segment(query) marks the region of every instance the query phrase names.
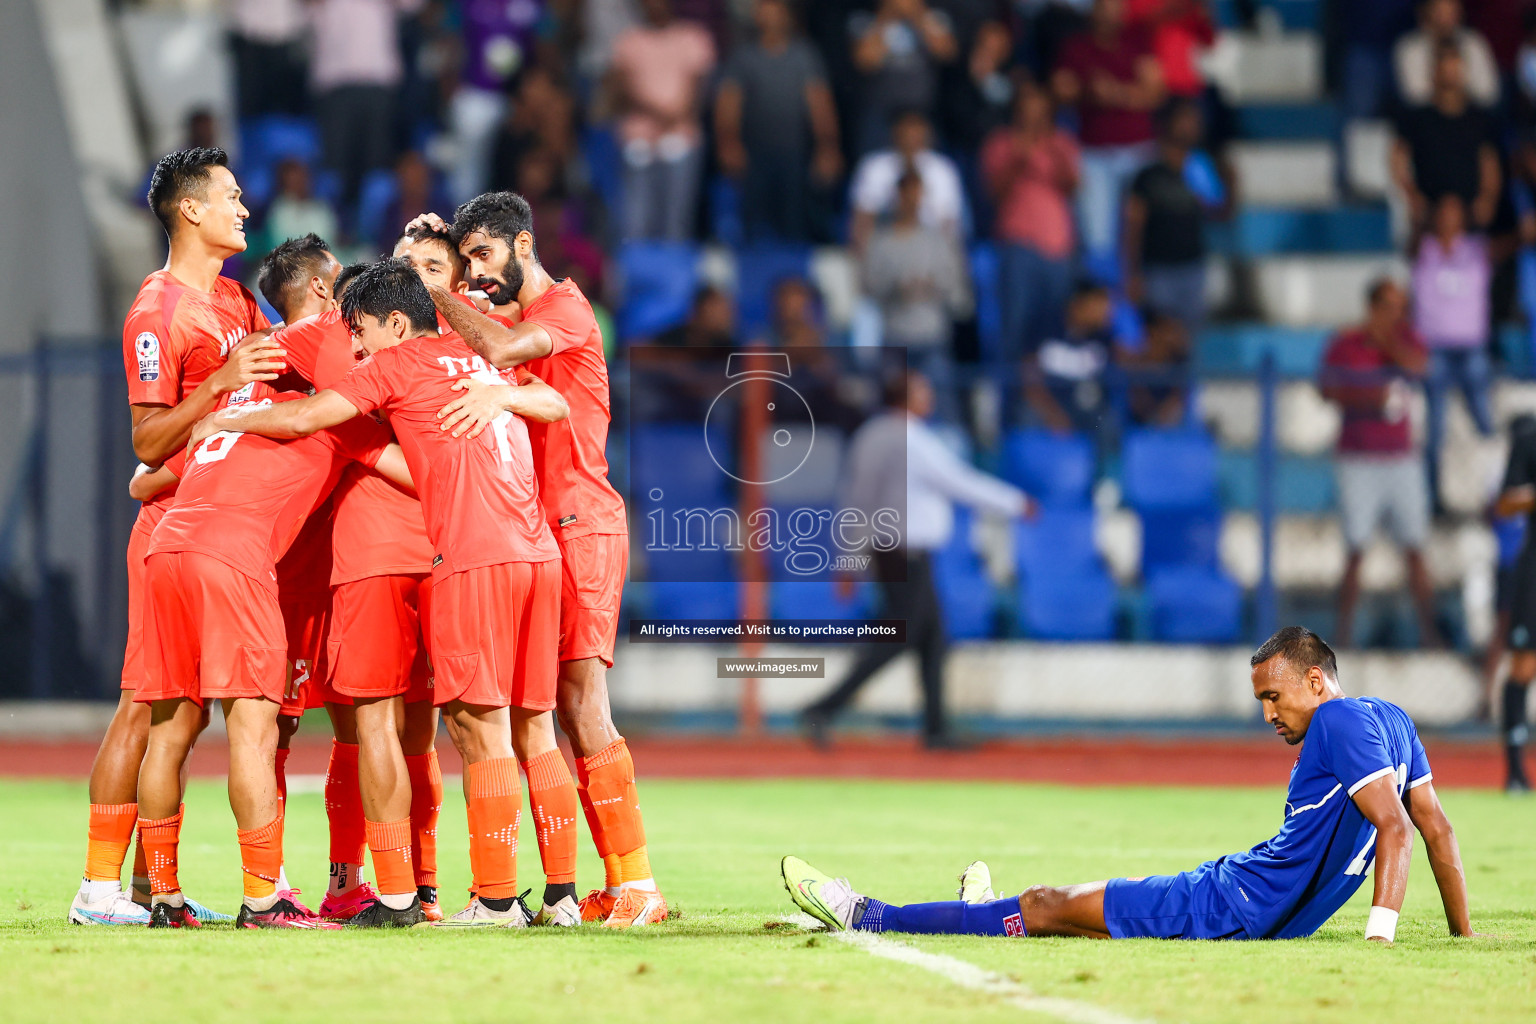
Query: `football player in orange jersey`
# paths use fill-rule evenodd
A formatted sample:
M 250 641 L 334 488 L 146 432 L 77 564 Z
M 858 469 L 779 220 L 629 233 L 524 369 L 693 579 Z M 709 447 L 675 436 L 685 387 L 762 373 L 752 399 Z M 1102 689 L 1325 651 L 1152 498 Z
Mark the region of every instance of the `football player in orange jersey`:
M 474 350 L 499 369 L 522 365 L 560 392 L 570 405 L 570 416 L 560 424 L 530 426 L 545 513 L 562 551 L 561 641 L 557 716 L 576 753 L 578 790 L 594 841 L 604 861 L 607 885 L 581 900 L 581 919 L 621 929 L 665 920 L 669 908 L 653 879 L 635 785 L 633 759 L 612 720 L 605 673 L 612 664 L 628 551 L 627 518 L 623 500 L 608 481 L 605 449 L 610 417 L 609 385 L 601 332 L 587 299 L 571 279 L 554 280 L 538 261 L 531 209 L 522 196 L 504 192 L 484 194 L 457 208 L 452 234 L 473 280 L 494 305 L 491 317 L 463 305 L 438 288 L 431 293 L 439 311 Z M 464 396 L 444 410 L 456 429 L 478 430 L 507 400 L 506 390 L 494 388 Z M 442 221 L 429 213 L 419 221 L 441 228 Z
M 249 215 L 223 150 L 197 147 L 163 156 L 152 175 L 147 201 L 170 240 L 167 266 L 147 277 L 124 323 L 123 344 L 136 455 L 153 467 L 183 447 L 194 424 L 228 394 L 253 381 L 273 380 L 282 366 L 280 348 L 265 337 L 246 337 L 269 326 L 248 289 L 219 274 L 224 260 L 246 249 L 244 223 Z M 76 924 L 147 924 L 150 887 L 140 845 L 133 872 L 135 904 L 121 889 L 121 868 L 136 828 L 138 776 L 147 741 L 150 717 L 148 707 L 134 702 L 134 691 L 143 678 L 144 559 L 151 533 L 170 503 L 168 493 L 144 504 L 134 527 L 127 552 L 129 624 L 119 704 L 100 746 L 91 772 L 89 838 L 84 878 L 67 916 Z M 223 918 L 192 904 L 206 920 Z

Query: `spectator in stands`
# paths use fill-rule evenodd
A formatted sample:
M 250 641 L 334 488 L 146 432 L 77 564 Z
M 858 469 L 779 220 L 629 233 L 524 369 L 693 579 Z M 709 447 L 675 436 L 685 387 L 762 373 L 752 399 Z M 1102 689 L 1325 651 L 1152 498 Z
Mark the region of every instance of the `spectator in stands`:
M 1022 23 L 1024 59 L 1030 72 L 1039 81 L 1045 81 L 1055 67 L 1063 44 L 1086 28 L 1093 0 L 1024 0 L 1014 5 L 1016 15 Z
M 825 346 L 825 333 L 820 295 L 812 283 L 800 276 L 786 276 L 775 282 L 772 291 L 769 330 L 763 341 L 771 348 L 819 348 Z
M 1000 357 L 1004 365 L 1015 366 L 1024 352 L 1033 350 L 1048 334 L 1059 331 L 1071 284 L 1075 232 L 1070 203 L 1078 184 L 1081 156 L 1074 136 L 1056 125 L 1049 92 L 1029 82 L 1019 89 L 1012 125 L 996 130 L 987 140 L 981 155 L 982 173 L 995 208 L 994 233 L 997 241 L 1001 329 Z
M 460 81 L 449 102 L 449 120 L 456 153 L 448 187 L 454 204 L 462 203 L 486 190 L 494 141 L 506 111 L 508 89 L 533 54 L 535 33 L 544 14 L 543 4 L 535 0 L 520 2 L 482 2 L 462 3 L 460 12 L 463 54 Z
M 219 124 L 215 114 L 208 107 L 197 107 L 188 113 L 186 121 L 186 148 L 211 148 L 220 146 L 220 135 Z
M 757 37 L 754 42 L 738 47 L 725 64 L 715 106 L 715 130 L 720 170 L 740 183 L 743 226 L 748 240 L 776 237 L 791 241 L 809 241 L 813 232 L 813 192 L 831 188 L 842 170 L 836 109 L 821 58 L 798 33 L 788 0 L 758 0 L 753 9 Z
M 656 344 L 684 348 L 732 347 L 735 343 L 735 306 L 730 294 L 716 285 L 704 284 L 695 291 L 688 319 L 685 323 L 663 333 L 656 338 Z
M 1082 241 L 1091 265 L 1106 265 L 1115 258 L 1121 203 L 1126 186 L 1152 155 L 1154 134 L 1153 114 L 1166 96 L 1161 72 L 1145 31 L 1124 22 L 1125 0 L 1096 0 L 1088 30 L 1064 42 L 1051 81 L 1059 103 L 1077 108 L 1083 152 L 1082 186 L 1078 195 Z
M 1195 102 L 1181 99 L 1173 101 L 1161 112 L 1157 158 L 1137 173 L 1128 190 L 1124 203 L 1122 247 L 1126 296 L 1133 302 L 1180 320 L 1192 336 L 1204 325 L 1206 306 L 1205 226 L 1207 206 L 1186 181 L 1185 166 L 1202 135 L 1201 112 Z
M 1435 79 L 1440 49 L 1448 47 L 1460 54 L 1464 66 L 1466 91 L 1472 103 L 1487 107 L 1496 105 L 1500 95 L 1499 72 L 1487 40 L 1479 33 L 1464 26 L 1461 0 L 1421 0 L 1418 10 L 1419 28 L 1399 40 L 1394 51 L 1394 64 L 1398 93 L 1407 106 L 1421 106 L 1432 103 L 1438 87 Z
M 687 239 L 693 236 L 693 220 L 703 166 L 701 118 L 703 91 L 716 62 L 715 46 L 708 32 L 696 23 L 674 18 L 670 0 L 640 0 L 645 22 L 622 33 L 615 42 L 608 81 L 611 104 L 619 114 L 624 166 L 622 234 L 625 239 Z
M 860 76 L 860 120 L 852 128 L 856 154 L 865 154 L 889 144 L 894 121 L 902 112 L 914 110 L 931 117 L 936 110 L 940 66 L 958 58 L 959 50 L 951 20 L 943 10 L 930 7 L 922 0 L 878 0 L 874 11 L 856 10 L 849 19 L 853 64 Z
M 1435 86 L 1431 104 L 1407 111 L 1399 120 L 1392 158 L 1393 177 L 1408 201 L 1412 228 L 1416 232 L 1426 229 L 1432 207 L 1447 193 L 1457 194 L 1468 208 L 1472 226 L 1484 230 L 1493 222 L 1501 184 L 1501 166 L 1490 114 L 1471 103 L 1465 84 L 1465 63 L 1459 51 L 1452 46 L 1437 50 L 1434 77 Z
M 862 291 L 878 305 L 882 315 L 884 344 L 905 346 L 909 365 L 922 371 L 932 385 L 941 418 L 954 423 L 960 417 L 950 343 L 953 321 L 968 312 L 971 301 L 966 268 L 953 237 L 939 229 L 923 226 L 919 217 L 924 185 L 916 169 L 907 168 L 898 181 L 897 210 L 890 224 L 875 231 L 863 254 L 860 270 Z
M 538 64 L 527 69 L 520 77 L 516 94 L 492 144 L 489 177 L 489 188 L 514 190 L 521 158 L 528 152 L 536 149 L 548 152 L 566 169 L 578 155 L 576 102 L 570 91 L 553 71 Z
M 571 275 L 578 268 L 588 281 L 601 283 L 606 256 L 589 235 L 583 209 L 567 192 L 560 162 L 552 152 L 541 148 L 524 153 L 513 188 L 528 201 L 539 232 L 540 262 L 557 278 Z
M 398 42 L 398 17 L 421 8 L 425 0 L 311 0 L 310 8 L 313 24 L 312 85 L 318 110 L 324 165 L 340 174 L 342 207 L 353 210 L 366 172 L 388 166 L 395 153 L 395 102 L 403 71 Z
M 1014 40 L 1006 24 L 1000 20 L 990 19 L 982 22 L 976 29 L 965 60 L 954 65 L 946 87 L 942 122 L 949 152 L 961 163 L 973 199 L 986 190 L 979 186 L 977 156 L 991 133 L 1008 123 L 1013 114 L 1020 80 L 1024 77 L 1014 63 Z
M 944 707 L 944 668 L 948 647 L 941 606 L 935 586 L 933 553 L 947 546 L 953 531 L 955 503 L 1015 519 L 1031 513 L 1032 501 L 1021 490 L 980 472 L 956 456 L 926 422 L 934 407 L 933 390 L 921 373 L 913 371 L 892 382 L 885 397 L 886 411 L 870 418 L 850 439 L 838 507 L 870 514 L 885 508 L 906 508 L 906 529 L 896 549 L 870 551 L 881 598 L 879 617 L 906 621 L 905 644 L 867 644 L 846 676 L 833 690 L 801 712 L 801 725 L 814 744 L 826 745 L 833 720 L 881 668 L 910 649 L 917 653 L 923 698 L 923 740 L 928 749 L 950 749 L 964 745 L 950 730 Z
M 1113 351 L 1113 301 L 1107 286 L 1086 280 L 1076 286 L 1068 303 L 1064 330 L 1043 342 L 1024 362 L 1023 373 L 1029 420 L 1059 433 L 1079 432 L 1095 436 L 1101 450 L 1106 450 L 1115 436 L 1115 426 L 1107 395 L 1105 376 Z
M 863 157 L 855 167 L 850 187 L 850 200 L 853 211 L 850 235 L 855 250 L 861 250 L 872 234 L 878 219 L 893 212 L 897 198 L 897 183 L 907 166 L 915 168 L 923 183 L 923 202 L 919 217 L 925 226 L 939 229 L 958 239 L 963 237 L 966 217 L 965 197 L 959 171 L 951 159 L 931 148 L 931 126 L 928 117 L 919 111 L 908 111 L 898 118 L 892 133 L 893 148 L 870 153 Z
M 1150 35 L 1152 51 L 1157 60 L 1168 96 L 1199 101 L 1205 90 L 1205 78 L 1198 65 L 1198 57 L 1215 42 L 1215 29 L 1208 9 L 1202 0 L 1127 0 L 1127 18 L 1131 23 L 1145 26 Z
M 394 197 L 379 221 L 379 231 L 373 241 L 379 252 L 388 253 L 404 232 L 406 225 L 423 213 L 451 208 L 451 203 L 438 185 L 433 170 L 421 154 L 413 149 L 399 155 L 394 168 L 395 182 Z
M 1474 423 L 1484 437 L 1493 433 L 1491 398 L 1492 371 L 1487 346 L 1490 322 L 1489 305 L 1491 270 L 1488 239 L 1467 232 L 1465 205 L 1456 193 L 1446 193 L 1435 205 L 1430 231 L 1420 240 L 1413 270 L 1413 316 L 1415 328 L 1428 347 L 1426 458 L 1429 490 L 1434 507 L 1439 508 L 1439 451 L 1443 439 L 1447 393 L 1453 385 L 1461 390 Z
M 305 43 L 307 24 L 304 0 L 234 0 L 231 4 L 231 47 L 234 59 L 238 116 L 243 119 L 275 114 L 297 116 L 306 113 L 308 65 Z
M 1187 375 L 1190 351 L 1188 332 L 1180 318 L 1151 310 L 1145 317 L 1145 338 L 1139 349 L 1116 346 L 1116 360 L 1127 376 L 1126 405 L 1131 421 L 1141 426 L 1156 427 L 1175 427 L 1185 422 L 1187 413 Z
M 1338 57 L 1338 87 L 1345 117 L 1351 119 L 1374 118 L 1383 114 L 1393 96 L 1392 46 L 1412 27 L 1414 0 L 1340 0 L 1331 5 L 1340 49 Z
M 275 170 L 276 191 L 265 212 L 262 224 L 260 251 L 267 251 L 286 240 L 314 233 L 323 238 L 337 237 L 337 219 L 331 206 L 312 194 L 309 168 L 303 161 L 293 158 L 285 158 L 278 163 Z
M 1339 593 L 1335 634 L 1342 645 L 1351 646 L 1362 556 L 1378 525 L 1385 520 L 1406 559 L 1409 588 L 1417 609 L 1422 646 L 1439 646 L 1440 636 L 1434 617 L 1432 585 L 1421 552 L 1428 537 L 1430 504 L 1422 458 L 1413 451 L 1409 409 L 1413 384 L 1422 379 L 1428 367 L 1428 352 L 1407 319 L 1408 297 L 1398 283 L 1385 279 L 1373 283 L 1367 291 L 1368 311 L 1364 324 L 1335 335 L 1324 355 L 1319 385 L 1325 398 L 1340 405 L 1343 417 L 1336 464 L 1339 500 L 1347 557 Z

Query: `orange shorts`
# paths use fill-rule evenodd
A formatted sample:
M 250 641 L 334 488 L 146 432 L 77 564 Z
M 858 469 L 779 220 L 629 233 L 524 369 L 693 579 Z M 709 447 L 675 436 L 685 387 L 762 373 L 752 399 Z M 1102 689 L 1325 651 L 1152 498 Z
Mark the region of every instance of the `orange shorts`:
M 431 578 L 427 575 L 390 575 L 365 578 L 337 585 L 332 592 L 332 613 L 329 640 L 329 685 L 342 699 L 405 696 L 408 703 L 432 698 L 433 691 L 422 627 Z
M 196 552 L 163 552 L 150 555 L 145 561 L 144 676 L 133 697 L 138 703 L 189 697 L 200 705 L 211 698 L 261 697 L 277 703 L 282 702 L 287 672 L 283 622 L 276 595 L 256 580 L 210 556 Z
M 561 541 L 562 562 L 559 662 L 597 657 L 612 667 L 622 593 L 628 561 L 628 536 L 623 534 L 590 534 Z
M 559 559 L 539 563 L 513 562 L 466 570 L 433 580 L 429 602 L 428 637 L 434 680 L 434 702 L 439 706 L 455 701 L 486 707 L 517 707 L 538 712 L 554 708 L 556 692 L 560 579 Z
M 301 716 L 305 710 L 321 707 L 334 696 L 328 693 L 329 662 L 326 642 L 331 616 L 331 591 L 327 589 L 289 593 L 279 592 L 279 606 L 284 622 L 287 647 L 287 680 L 280 714 L 284 716 Z M 346 699 L 339 702 L 350 704 Z
M 145 679 L 144 650 L 144 617 L 145 557 L 150 544 L 152 528 L 141 528 L 137 519 L 128 541 L 126 557 L 127 579 L 127 610 L 128 624 L 120 689 L 134 690 Z

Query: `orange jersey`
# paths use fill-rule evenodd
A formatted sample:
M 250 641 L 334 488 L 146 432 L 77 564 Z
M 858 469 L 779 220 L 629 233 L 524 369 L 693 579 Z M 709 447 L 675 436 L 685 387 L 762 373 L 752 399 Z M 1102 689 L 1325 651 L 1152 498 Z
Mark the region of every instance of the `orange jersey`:
M 174 408 L 224 363 L 231 349 L 248 333 L 270 326 L 250 291 L 236 281 L 220 275 L 211 294 L 184 285 L 164 269 L 147 276 L 123 324 L 123 353 L 129 400 L 131 405 L 160 405 Z M 141 512 L 150 528 L 170 505 L 174 491 L 168 489 L 144 504 Z
M 471 375 L 495 384 L 504 382 L 458 335 L 417 338 L 379 352 L 360 363 L 332 389 L 365 414 L 377 410 L 386 414 L 403 449 L 424 508 L 427 532 L 436 552 L 433 571 L 439 577 L 478 567 L 513 562 L 540 562 L 558 558 L 560 554 L 540 507 L 527 425 L 521 418 L 506 412 L 476 438 L 456 437 L 440 429 L 437 412 L 460 393 L 450 390 L 455 381 Z
M 331 541 L 334 558 L 328 560 L 331 586 L 371 577 L 398 574 L 412 575 L 430 573 L 433 549 L 427 534 L 419 497 L 361 466 L 346 466 L 334 495 L 335 523 Z M 338 310 L 303 319 L 279 330 L 273 337 L 286 349 L 289 368 L 319 389 L 331 388 L 356 366 L 350 331 Z
M 333 562 L 333 527 L 336 517 L 336 502 L 328 496 L 307 518 L 285 553 L 275 566 L 284 601 L 296 594 L 329 594 Z M 349 465 L 343 468 L 345 472 L 353 468 Z
M 601 333 L 589 302 L 572 280 L 564 279 L 554 284 L 522 311 L 521 322 L 539 324 L 549 335 L 553 344 L 551 355 L 525 364 L 528 370 L 563 395 L 569 407 L 569 418 L 553 424 L 528 425 L 546 518 L 560 539 L 585 535 L 627 533 L 627 519 L 623 499 L 609 482 L 605 448 L 611 415 L 608 376 Z
M 278 329 L 271 337 L 285 350 L 288 370 L 322 391 L 344 376 L 357 362 L 352 350 L 351 333 L 339 311 L 333 310 L 302 319 Z
M 192 551 L 209 555 L 244 573 L 277 592 L 276 564 L 291 547 L 303 524 L 334 487 L 345 460 L 350 459 L 373 467 L 390 441 L 387 431 L 370 419 L 358 419 L 304 438 L 277 440 L 246 433 L 219 432 L 200 442 L 193 452 L 172 507 L 164 514 L 151 539 L 149 553 Z M 235 394 L 240 397 L 269 390 L 252 385 Z M 284 401 L 304 397 L 290 392 L 271 396 L 271 400 Z

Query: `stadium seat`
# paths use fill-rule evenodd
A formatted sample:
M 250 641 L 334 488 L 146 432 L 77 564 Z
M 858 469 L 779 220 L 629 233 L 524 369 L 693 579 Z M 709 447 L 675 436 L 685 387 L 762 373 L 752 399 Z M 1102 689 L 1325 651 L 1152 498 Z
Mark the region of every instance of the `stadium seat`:
M 1165 430 L 1142 429 L 1126 432 L 1123 448 L 1122 487 L 1127 504 L 1139 511 L 1181 508 L 1199 508 L 1213 505 L 1217 495 L 1217 455 L 1215 443 L 1202 428 Z
M 1118 606 L 1118 594 L 1114 583 L 1102 568 L 1091 571 L 1067 574 L 1040 575 L 1021 581 L 1019 593 L 1019 620 L 1025 635 L 1032 639 L 1059 641 L 1107 641 L 1115 638 Z
M 615 132 L 608 126 L 597 125 L 584 128 L 581 137 L 581 150 L 587 166 L 587 173 L 595 189 L 602 199 L 611 218 L 618 218 L 622 209 L 622 158 Z
M 645 424 L 633 425 L 629 448 L 630 488 L 635 501 L 649 500 L 649 491 L 658 488 L 664 493 L 660 500 L 675 507 L 677 503 L 718 503 L 728 500 L 732 492 L 731 480 L 711 456 L 700 427 L 691 423 Z
M 1169 568 L 1197 568 L 1214 570 L 1219 563 L 1219 551 L 1222 517 L 1220 510 L 1213 505 L 1195 509 L 1150 509 L 1140 513 L 1142 522 L 1142 575 L 1145 580 Z
M 953 533 L 949 543 L 932 554 L 935 585 L 942 609 L 948 634 L 953 639 L 979 639 L 994 636 L 996 597 L 993 585 L 971 543 L 971 513 L 964 509 L 956 509 Z
M 384 221 L 398 194 L 397 183 L 393 172 L 386 169 L 377 169 L 367 173 L 361 183 L 356 219 L 356 236 L 366 242 L 377 238 L 384 232 Z
M 810 280 L 811 249 L 807 246 L 791 243 L 760 242 L 747 245 L 736 251 L 737 302 L 739 333 L 748 339 L 766 328 L 770 321 L 773 289 L 783 279 L 796 277 Z
M 647 586 L 649 601 L 649 617 L 660 619 L 736 619 L 740 611 L 740 586 L 734 582 L 652 582 Z
M 1048 507 L 1084 507 L 1089 504 L 1095 473 L 1095 454 L 1092 440 L 1078 434 L 1064 435 L 1042 429 L 1016 429 L 1004 438 L 1003 476 Z
M 969 252 L 971 280 L 975 295 L 976 319 L 983 359 L 995 358 L 999 355 L 1001 343 L 1001 313 L 998 258 L 994 245 L 979 241 L 971 246 Z
M 283 115 L 267 115 L 243 120 L 240 126 L 242 179 L 254 167 L 270 167 L 284 158 L 294 158 L 313 165 L 320 157 L 320 141 L 318 127 L 312 118 Z
M 698 266 L 700 253 L 697 247 L 688 242 L 626 242 L 618 252 L 617 263 L 623 282 L 623 300 L 617 315 L 620 338 L 627 342 L 642 341 L 683 323 L 687 320 L 699 281 Z
M 718 176 L 711 179 L 708 186 L 710 225 L 710 235 L 719 243 L 734 247 L 742 245 L 744 241 L 744 227 L 741 211 L 741 195 L 739 186 L 728 177 Z
M 838 596 L 835 584 L 829 579 L 802 582 L 773 582 L 770 592 L 771 615 L 775 620 L 796 619 L 861 619 L 870 617 L 873 603 L 873 588 L 867 583 L 857 584 L 851 597 L 845 600 Z
M 1103 571 L 1103 563 L 1095 544 L 1095 512 L 1090 508 L 1044 508 L 1034 519 L 1017 522 L 1014 534 L 1015 561 L 1021 578 L 1028 579 L 1065 575 L 1084 574 Z
M 1170 643 L 1228 643 L 1237 641 L 1242 636 L 1243 594 L 1239 585 L 1215 569 L 1199 568 L 1163 569 L 1148 579 L 1146 590 L 1150 608 L 1151 632 L 1154 640 Z

